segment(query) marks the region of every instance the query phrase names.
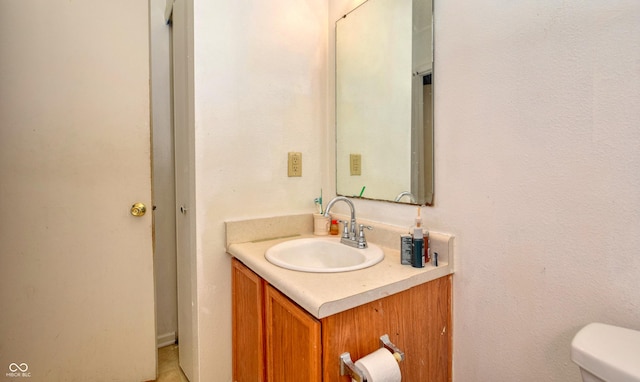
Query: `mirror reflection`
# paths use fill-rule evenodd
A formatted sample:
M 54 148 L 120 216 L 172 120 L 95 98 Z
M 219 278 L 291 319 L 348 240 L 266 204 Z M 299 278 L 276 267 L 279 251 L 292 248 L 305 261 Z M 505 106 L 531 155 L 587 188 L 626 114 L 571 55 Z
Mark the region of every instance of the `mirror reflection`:
M 433 115 L 432 80 L 433 76 L 432 31 L 432 0 L 368 0 L 336 22 L 336 182 L 339 195 L 414 204 L 433 204 Z

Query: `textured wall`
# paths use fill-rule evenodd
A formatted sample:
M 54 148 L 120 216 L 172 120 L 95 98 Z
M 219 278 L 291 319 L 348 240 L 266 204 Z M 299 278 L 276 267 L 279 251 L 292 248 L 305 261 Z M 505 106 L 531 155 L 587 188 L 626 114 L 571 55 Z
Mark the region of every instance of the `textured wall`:
M 541 3 L 531 1 L 497 7 L 487 2 L 439 2 L 436 36 L 442 48 L 436 51 L 439 74 L 436 85 L 437 183 L 442 221 L 459 235 L 459 270 L 455 286 L 455 380 L 579 381 L 577 367 L 569 361 L 570 340 L 577 330 L 591 320 L 640 328 L 640 293 L 637 282 L 640 272 L 640 192 L 640 107 L 640 3 L 631 1 Z

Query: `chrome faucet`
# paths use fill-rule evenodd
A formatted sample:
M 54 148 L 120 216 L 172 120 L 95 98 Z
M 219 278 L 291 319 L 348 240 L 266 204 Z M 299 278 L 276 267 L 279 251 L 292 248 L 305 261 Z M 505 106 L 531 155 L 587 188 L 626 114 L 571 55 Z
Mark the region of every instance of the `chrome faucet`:
M 403 191 L 396 196 L 394 200 L 395 202 L 399 202 L 404 196 L 408 196 L 411 203 L 416 203 L 415 197 L 414 196 L 411 192 L 407 191 Z
M 367 243 L 364 234 L 364 228 L 371 230 L 372 227 L 360 224 L 358 234 L 356 234 L 356 225 L 355 208 L 352 202 L 347 198 L 343 196 L 337 196 L 330 201 L 327 206 L 324 215 L 325 217 L 329 217 L 330 210 L 337 201 L 344 201 L 350 207 L 350 222 L 342 221 L 344 227 L 341 239 L 341 243 L 354 247 L 361 248 L 367 248 Z

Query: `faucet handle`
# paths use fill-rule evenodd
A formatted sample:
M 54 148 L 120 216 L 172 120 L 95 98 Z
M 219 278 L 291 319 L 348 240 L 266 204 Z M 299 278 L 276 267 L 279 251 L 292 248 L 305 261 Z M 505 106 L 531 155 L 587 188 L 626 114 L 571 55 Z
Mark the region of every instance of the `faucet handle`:
M 368 226 L 361 224 L 359 224 L 358 244 L 359 249 L 360 248 L 366 248 L 367 246 L 366 240 L 365 238 L 364 229 L 373 230 L 373 226 Z
M 364 237 L 364 229 L 373 230 L 373 227 L 371 226 L 367 226 L 363 224 L 359 224 L 359 235 L 360 237 Z
M 342 238 L 349 238 L 349 222 L 344 220 L 338 220 L 338 222 L 343 224 L 343 229 Z

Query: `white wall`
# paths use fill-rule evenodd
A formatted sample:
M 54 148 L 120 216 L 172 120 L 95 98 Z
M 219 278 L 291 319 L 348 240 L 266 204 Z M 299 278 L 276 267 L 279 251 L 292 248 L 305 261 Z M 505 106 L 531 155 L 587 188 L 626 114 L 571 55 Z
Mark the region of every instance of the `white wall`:
M 322 153 L 328 150 L 324 141 L 326 106 L 327 5 L 323 0 L 275 0 L 269 1 L 222 2 L 194 1 L 194 39 L 195 92 L 197 233 L 200 381 L 230 381 L 231 375 L 230 259 L 225 253 L 224 220 L 312 211 L 314 198 L 319 195 L 323 177 L 328 174 Z M 287 178 L 287 154 L 290 150 L 302 152 L 303 165 L 302 178 Z
M 436 3 L 436 84 L 436 225 L 458 234 L 458 272 L 455 277 L 454 370 L 455 380 L 579 381 L 577 367 L 569 361 L 570 339 L 587 322 L 601 321 L 640 329 L 640 259 L 637 252 L 640 247 L 640 70 L 640 2 L 628 0 L 586 2 L 575 0 L 560 3 L 520 2 L 496 7 L 487 2 L 465 2 L 457 0 Z

